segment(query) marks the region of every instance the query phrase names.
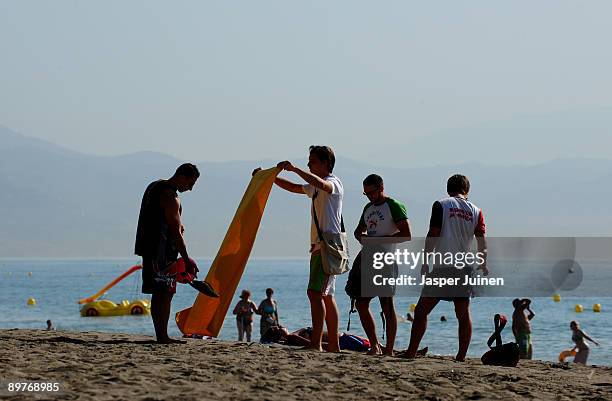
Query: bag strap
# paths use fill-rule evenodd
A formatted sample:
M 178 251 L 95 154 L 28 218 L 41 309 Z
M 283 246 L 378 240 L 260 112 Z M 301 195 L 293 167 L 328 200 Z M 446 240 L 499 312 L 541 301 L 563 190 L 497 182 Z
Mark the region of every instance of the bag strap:
M 317 189 L 315 191 L 312 198 L 312 208 L 314 221 L 320 241 L 324 242 L 318 219 L 314 202 L 319 193 Z M 341 213 L 341 232 L 344 233 L 346 232 L 343 220 L 343 216 Z
M 313 217 L 314 221 L 320 241 L 324 242 L 318 219 L 314 202 L 316 198 L 318 195 L 318 191 L 315 191 L 312 198 L 312 205 Z
M 350 332 L 351 324 L 351 315 L 352 313 L 356 313 L 357 311 L 355 308 L 356 300 L 355 298 L 351 298 L 351 304 L 350 308 L 349 313 L 347 328 L 347 332 Z

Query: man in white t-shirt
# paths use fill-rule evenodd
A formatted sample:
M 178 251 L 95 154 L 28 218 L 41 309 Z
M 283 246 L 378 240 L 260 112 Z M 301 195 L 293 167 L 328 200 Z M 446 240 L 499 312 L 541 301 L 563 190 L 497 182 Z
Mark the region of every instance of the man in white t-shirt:
M 307 183 L 303 185 L 294 183 L 280 177 L 276 177 L 275 184 L 288 191 L 299 194 L 305 194 L 312 199 L 321 231 L 325 232 L 340 233 L 342 224 L 342 203 L 344 192 L 342 183 L 336 176 L 332 174 L 335 163 L 335 156 L 331 148 L 326 146 L 311 146 L 309 150 L 308 168 L 309 172 L 302 170 L 288 161 L 279 162 L 278 167 L 296 174 Z M 318 234 L 313 218 L 311 218 L 310 237 L 310 273 L 307 293 L 310 302 L 312 322 L 311 348 L 322 351 L 322 338 L 324 321 L 327 325 L 328 339 L 327 352 L 339 352 L 338 323 L 338 309 L 334 298 L 335 286 L 335 276 L 325 274 L 322 264 Z
M 466 253 L 470 251 L 472 240 L 476 238 L 478 251 L 484 258 L 484 262 L 478 266 L 485 276 L 489 274 L 486 264 L 485 224 L 482 210 L 467 200 L 470 184 L 468 178 L 459 174 L 450 177 L 447 182 L 447 190 L 449 197 L 438 200 L 433 204 L 429 230 L 427 236 L 424 250 L 426 255 L 434 251 L 441 254 L 450 253 Z M 429 291 L 429 287 L 424 287 L 422 293 L 415 310 L 409 347 L 403 356 L 407 358 L 414 358 L 421 340 L 426 331 L 428 315 L 441 300 L 453 302 L 458 323 L 459 348 L 455 358 L 458 361 L 464 361 L 471 341 L 472 325 L 469 306 L 470 302 L 469 288 L 465 296 L 441 296 Z M 428 264 L 423 264 L 421 274 L 426 276 L 434 275 L 438 272 L 443 272 L 445 267 L 435 266 L 431 273 Z M 449 266 L 453 270 L 455 266 Z
M 405 206 L 400 202 L 387 196 L 384 191 L 384 183 L 382 177 L 375 174 L 371 174 L 363 180 L 363 194 L 367 196 L 369 203 L 365 206 L 354 234 L 356 239 L 361 242 L 363 237 L 371 237 L 384 238 L 395 237 L 392 239 L 384 239 L 388 243 L 397 243 L 411 240 L 411 231 Z M 371 344 L 370 355 L 379 355 L 383 352 L 377 338 L 374 319 L 369 307 L 372 297 L 359 297 L 356 303 L 362 325 Z M 393 350 L 397 329 L 397 318 L 392 296 L 378 296 L 386 323 L 387 342 L 384 351 L 385 355 L 393 356 Z

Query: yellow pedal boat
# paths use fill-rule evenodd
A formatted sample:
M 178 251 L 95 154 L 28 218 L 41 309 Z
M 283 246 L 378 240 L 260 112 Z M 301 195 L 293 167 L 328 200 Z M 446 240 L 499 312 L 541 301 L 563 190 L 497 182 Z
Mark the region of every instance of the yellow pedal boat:
M 131 302 L 127 300 L 123 300 L 118 304 L 109 300 L 102 300 L 90 302 L 83 305 L 80 310 L 80 314 L 85 317 L 100 316 L 110 316 L 133 315 L 150 315 L 150 301 L 146 299 L 139 299 Z
M 117 304 L 109 300 L 98 300 L 98 298 L 105 294 L 109 289 L 129 275 L 141 269 L 142 265 L 135 265 L 108 284 L 93 296 L 81 299 L 77 302 L 83 306 L 79 309 L 82 317 L 99 316 L 111 316 L 134 315 L 150 315 L 151 302 L 147 299 L 139 299 L 131 301 L 124 300 Z

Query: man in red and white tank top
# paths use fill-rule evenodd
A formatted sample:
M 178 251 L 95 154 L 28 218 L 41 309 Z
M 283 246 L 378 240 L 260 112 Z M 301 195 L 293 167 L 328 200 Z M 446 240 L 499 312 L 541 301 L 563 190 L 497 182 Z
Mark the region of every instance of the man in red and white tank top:
M 484 238 L 486 229 L 482 210 L 467 200 L 470 184 L 468 178 L 462 175 L 456 174 L 449 178 L 447 182 L 447 190 L 449 197 L 437 201 L 433 204 L 430 225 L 425 245 L 425 253 L 427 254 L 433 251 L 443 253 L 449 252 L 453 254 L 470 252 L 472 241 L 476 237 L 478 252 L 485 256 L 485 263 L 478 266 L 485 276 L 489 274 L 486 265 L 486 243 Z M 470 297 L 443 298 L 427 296 L 424 290 L 416 306 L 409 347 L 404 356 L 408 358 L 414 358 L 422 338 L 427 328 L 427 317 L 440 300 L 453 301 L 459 325 L 459 348 L 455 360 L 464 361 L 471 340 L 472 326 L 469 307 Z M 421 271 L 421 275 L 427 275 L 431 272 L 428 265 L 424 264 Z

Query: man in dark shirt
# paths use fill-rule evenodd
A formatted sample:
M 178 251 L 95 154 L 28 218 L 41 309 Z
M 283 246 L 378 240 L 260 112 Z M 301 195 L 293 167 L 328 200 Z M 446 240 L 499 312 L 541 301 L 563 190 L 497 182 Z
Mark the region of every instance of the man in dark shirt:
M 191 191 L 200 174 L 196 166 L 187 162 L 179 167 L 173 176 L 167 180 L 159 180 L 149 184 L 143 196 L 138 223 L 135 247 L 135 253 L 143 258 L 142 276 L 143 280 L 142 293 L 152 294 L 151 305 L 151 313 L 158 343 L 167 343 L 180 342 L 169 337 L 167 331 L 168 322 L 170 314 L 172 298 L 176 290 L 176 274 L 170 271 L 170 266 L 177 260 L 179 253 L 184 260 L 186 271 L 195 275 L 198 271 L 193 261 L 188 256 L 186 244 L 183 236 L 184 228 L 181 222 L 181 213 L 182 209 L 177 192 Z

